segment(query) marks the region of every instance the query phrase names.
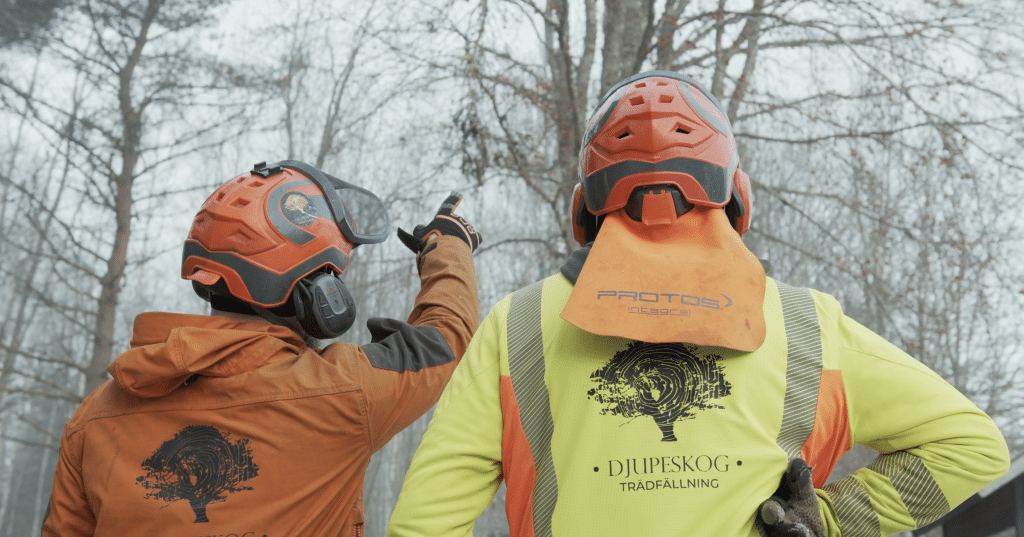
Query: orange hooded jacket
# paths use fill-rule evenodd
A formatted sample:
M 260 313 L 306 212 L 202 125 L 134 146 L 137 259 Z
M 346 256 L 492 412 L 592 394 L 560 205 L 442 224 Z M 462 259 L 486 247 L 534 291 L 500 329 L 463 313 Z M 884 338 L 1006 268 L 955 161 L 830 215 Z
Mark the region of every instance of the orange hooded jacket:
M 137 535 L 187 537 L 206 535 L 253 537 L 363 535 L 362 481 L 371 455 L 435 404 L 478 324 L 478 300 L 471 251 L 462 239 L 439 236 L 437 248 L 419 257 L 421 289 L 407 323 L 378 317 L 368 321 L 373 343 L 362 345 L 335 343 L 321 350 L 309 347 L 289 328 L 266 324 L 246 324 L 220 317 L 146 313 L 136 317 L 131 347 L 107 368 L 113 377 L 87 397 L 65 426 L 48 513 L 41 534 L 46 537 Z

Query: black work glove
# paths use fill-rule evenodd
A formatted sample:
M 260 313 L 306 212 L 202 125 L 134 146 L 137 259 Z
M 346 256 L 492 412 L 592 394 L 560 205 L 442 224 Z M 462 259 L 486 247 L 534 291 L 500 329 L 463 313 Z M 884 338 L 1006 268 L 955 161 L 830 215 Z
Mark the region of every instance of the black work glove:
M 825 537 L 824 526 L 820 517 L 818 500 L 812 482 L 812 471 L 805 461 L 799 458 L 792 459 L 781 480 L 779 488 L 771 498 L 761 504 L 759 511 L 760 520 L 764 523 L 768 537 Z
M 463 198 L 459 192 L 452 191 L 442 204 L 433 220 L 426 225 L 417 225 L 411 234 L 398 227 L 397 234 L 402 243 L 415 253 L 421 253 L 426 245 L 426 239 L 434 234 L 453 236 L 458 237 L 467 243 L 474 252 L 482 241 L 480 234 L 467 222 L 460 216 L 452 213 Z

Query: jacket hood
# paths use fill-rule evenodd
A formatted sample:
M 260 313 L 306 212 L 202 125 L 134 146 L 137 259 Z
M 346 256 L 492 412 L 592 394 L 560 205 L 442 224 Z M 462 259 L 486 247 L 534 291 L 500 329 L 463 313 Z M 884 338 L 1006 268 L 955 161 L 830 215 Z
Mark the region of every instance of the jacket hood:
M 136 316 L 130 349 L 117 357 L 107 368 L 116 383 L 126 391 L 138 397 L 151 398 L 163 396 L 178 388 L 194 375 L 214 377 L 231 377 L 257 368 L 287 356 L 295 356 L 307 347 L 301 337 L 289 328 L 270 324 L 245 323 L 221 317 L 159 313 L 144 313 Z

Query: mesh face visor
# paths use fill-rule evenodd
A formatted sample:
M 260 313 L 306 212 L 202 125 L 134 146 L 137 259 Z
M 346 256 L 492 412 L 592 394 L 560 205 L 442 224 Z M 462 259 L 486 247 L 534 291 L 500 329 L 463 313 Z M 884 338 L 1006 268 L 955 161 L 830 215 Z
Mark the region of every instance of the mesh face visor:
M 355 245 L 380 243 L 385 241 L 390 234 L 391 224 L 389 213 L 382 200 L 369 191 L 322 172 L 311 166 L 302 162 L 293 160 L 284 160 L 274 165 L 294 169 L 302 173 L 319 186 L 323 192 L 335 221 L 345 238 Z

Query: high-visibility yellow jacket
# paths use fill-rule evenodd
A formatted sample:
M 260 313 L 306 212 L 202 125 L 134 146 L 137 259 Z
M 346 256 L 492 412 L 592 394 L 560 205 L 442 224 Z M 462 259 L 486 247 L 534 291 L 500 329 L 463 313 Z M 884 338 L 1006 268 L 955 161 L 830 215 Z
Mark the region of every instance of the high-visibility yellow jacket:
M 572 280 L 560 273 L 513 294 L 497 304 L 483 322 L 442 397 L 411 466 L 389 528 L 389 536 L 471 535 L 473 524 L 504 480 L 507 486 L 505 505 L 512 537 L 620 535 L 718 537 L 758 536 L 755 509 L 776 491 L 789 459 L 801 455 L 813 468 L 822 518 L 831 537 L 886 536 L 931 522 L 1008 470 L 1008 447 L 992 420 L 939 376 L 879 336 L 844 315 L 835 299 L 817 291 L 790 287 L 769 278 L 764 303 L 768 336 L 759 350 L 750 353 L 680 344 L 649 344 L 585 333 L 558 317 L 572 290 Z M 875 463 L 849 477 L 823 486 L 837 459 L 854 444 L 863 444 L 882 453 Z

